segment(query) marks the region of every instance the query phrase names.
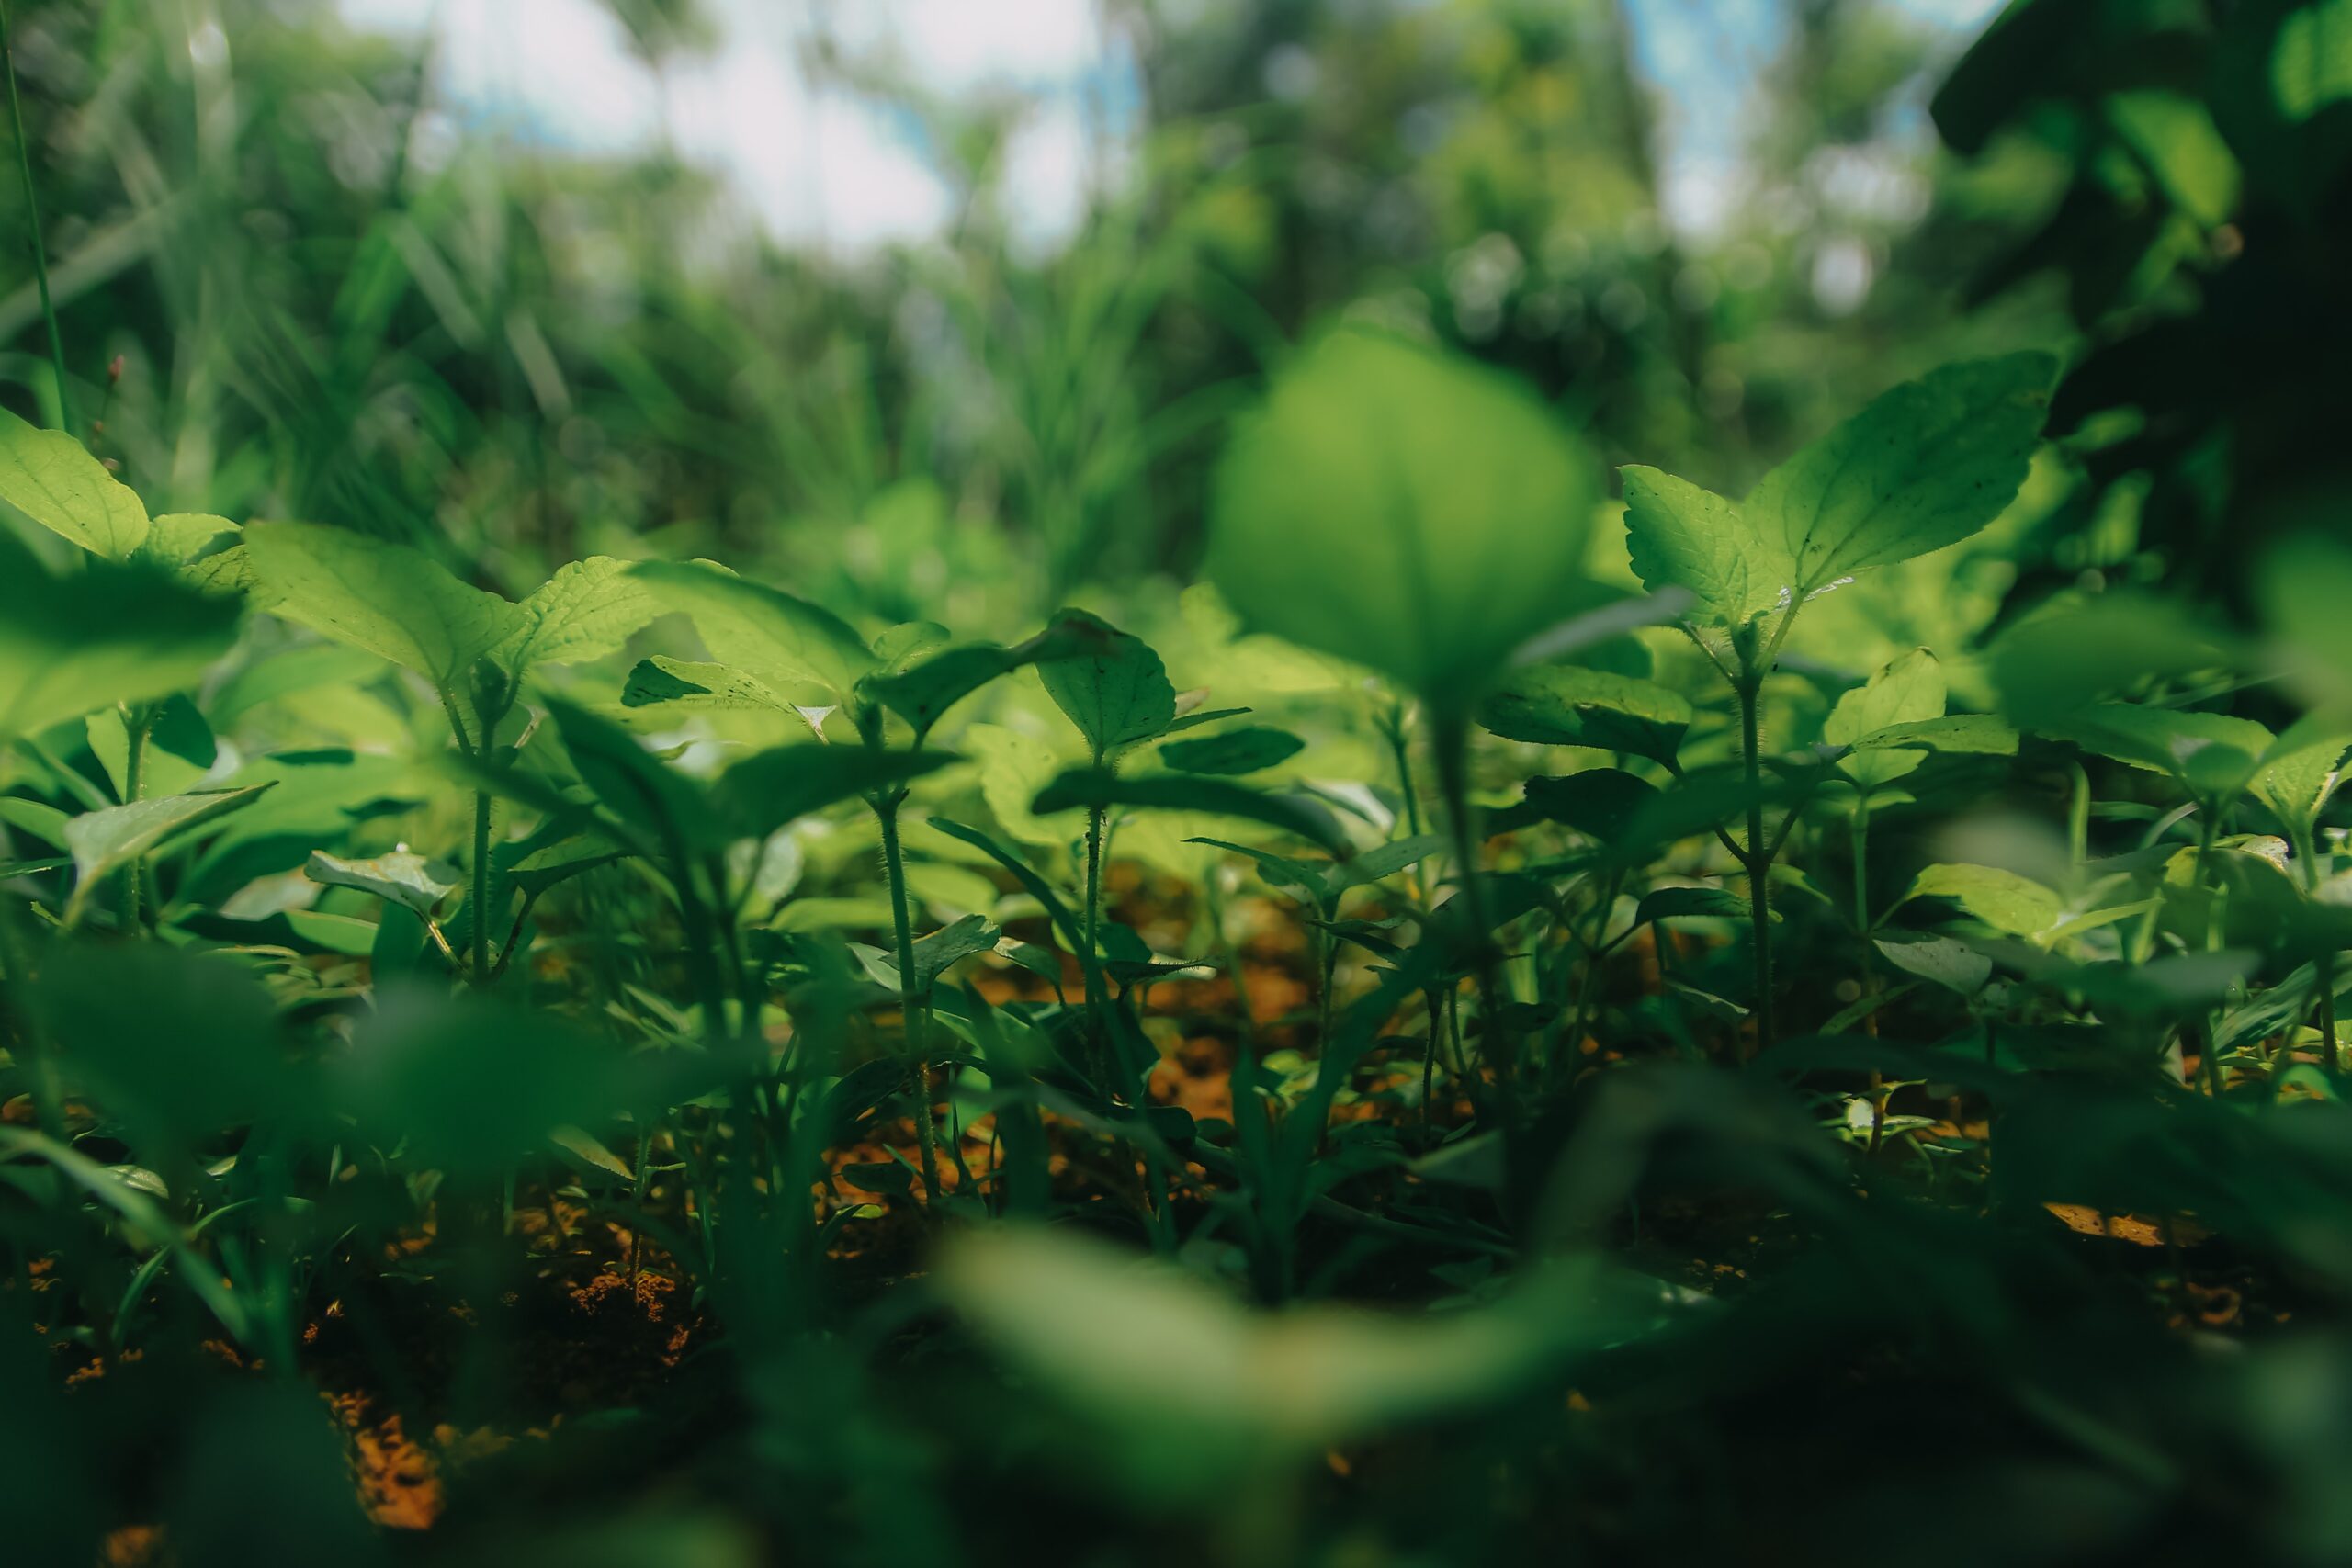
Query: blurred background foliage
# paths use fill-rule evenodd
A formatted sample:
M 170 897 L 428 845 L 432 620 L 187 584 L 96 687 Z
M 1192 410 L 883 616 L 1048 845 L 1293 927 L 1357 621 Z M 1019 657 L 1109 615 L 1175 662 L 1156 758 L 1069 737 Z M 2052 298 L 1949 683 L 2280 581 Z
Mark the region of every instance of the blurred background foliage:
M 2084 328 L 2139 299 L 2086 299 L 2078 262 L 2052 248 L 1986 305 L 1983 282 L 2112 157 L 1980 108 L 1966 162 L 1938 151 L 1920 107 L 1959 34 L 1883 0 L 1724 8 L 1494 0 L 1107 3 L 1091 12 L 1112 107 L 1084 129 L 1083 198 L 1042 190 L 1015 142 L 1035 105 L 1013 82 L 944 93 L 813 6 L 792 71 L 890 118 L 949 193 L 933 231 L 877 245 L 780 234 L 746 216 L 739 184 L 673 137 L 684 106 L 665 97 L 650 131 L 616 149 L 459 89 L 447 59 L 455 31 L 359 27 L 372 8 L 262 0 L 17 0 L 15 42 L 77 407 L 155 508 L 306 518 L 425 545 L 508 589 L 581 552 L 715 552 L 876 616 L 1004 631 L 1081 583 L 1191 567 L 1204 470 L 1229 413 L 1311 322 L 1337 314 L 1375 318 L 1510 367 L 1594 428 L 1606 445 L 1735 491 L 1836 412 L 1956 353 L 2051 341 Z M 612 0 L 618 37 L 657 85 L 729 45 L 730 20 L 707 4 Z M 33 415 L 51 398 L 26 246 L 0 254 L 0 396 Z M 1675 189 L 1674 122 L 1697 111 L 1733 121 L 1740 143 L 1696 199 Z M 1713 28 L 1758 67 L 1729 87 L 1704 62 L 1645 62 L 1670 19 L 1702 53 Z M 523 6 L 513 25 L 545 44 L 555 7 Z M 1073 210 L 1043 242 L 1029 215 L 1049 198 Z M 22 194 L 9 182 L 0 222 L 22 231 Z

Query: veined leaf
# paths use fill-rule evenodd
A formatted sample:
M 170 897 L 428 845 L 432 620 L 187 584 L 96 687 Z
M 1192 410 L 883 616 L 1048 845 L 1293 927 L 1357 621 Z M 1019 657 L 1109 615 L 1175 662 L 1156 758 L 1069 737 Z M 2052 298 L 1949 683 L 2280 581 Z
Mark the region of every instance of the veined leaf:
M 917 940 L 913 944 L 914 977 L 913 990 L 919 992 L 929 987 L 944 971 L 963 959 L 994 948 L 1001 932 L 981 914 L 967 915 L 947 927 Z M 891 985 L 899 981 L 895 953 L 880 953 L 877 964 Z
M 601 555 L 568 564 L 520 604 L 520 624 L 492 654 L 500 664 L 516 676 L 535 664 L 583 662 L 615 652 L 662 612 L 662 605 L 642 580 L 630 573 L 629 563 Z
M 305 524 L 277 522 L 252 524 L 244 532 L 258 599 L 272 613 L 424 675 L 443 692 L 460 692 L 475 663 L 516 636 L 524 625 L 521 608 L 497 595 L 466 584 L 418 549 L 341 529 Z
M 1678 587 L 1696 595 L 1690 619 L 1707 625 L 1734 627 L 1778 605 L 1792 589 L 1795 567 L 1780 537 L 1759 533 L 1738 504 L 1653 468 L 1635 465 L 1622 468 L 1628 550 L 1633 571 L 1656 593 Z
M 831 706 L 834 700 L 830 692 L 812 682 L 803 682 L 791 694 L 774 692 L 754 678 L 720 664 L 687 661 L 657 655 L 639 660 L 628 672 L 621 695 L 621 705 L 628 709 L 671 704 L 688 710 L 772 711 L 801 717 L 795 698 L 805 699 L 805 706 Z
M 2028 353 L 1951 365 L 1886 392 L 1854 416 L 1775 468 L 1758 484 L 1741 508 L 1758 537 L 1779 540 L 1794 566 L 1794 591 L 1800 598 L 1852 573 L 1912 558 L 1963 539 L 1991 523 L 2013 500 L 2025 476 L 2046 414 L 2056 362 L 2046 354 Z
M 1823 739 L 1830 744 L 1851 748 L 1862 739 L 1893 727 L 1942 717 L 1946 704 L 1946 686 L 1940 664 L 1923 648 L 1901 657 L 1873 674 L 1864 685 L 1844 692 L 1824 723 Z M 1867 791 L 1914 771 L 1925 758 L 1908 750 L 1877 749 L 1844 758 L 1839 767 L 1859 785 Z
M 884 674 L 868 677 L 865 689 L 922 737 L 952 705 L 993 681 L 1025 665 L 1085 651 L 1097 638 L 1094 618 L 1077 612 L 1064 612 L 1034 637 L 1010 647 L 987 642 L 946 647 Z
M 1139 639 L 1084 612 L 1065 609 L 1056 618 L 1072 633 L 1077 651 L 1039 663 L 1039 674 L 1048 694 L 1086 739 L 1098 763 L 1133 746 L 1166 733 L 1176 719 L 1176 694 L 1158 654 Z
M 1722 887 L 1676 886 L 1654 889 L 1643 897 L 1636 909 L 1636 924 L 1668 919 L 1706 918 L 1747 920 L 1752 915 L 1747 900 Z M 1771 918 L 1777 920 L 1781 916 L 1773 910 Z
M 784 693 L 806 682 L 823 686 L 836 705 L 848 702 L 861 680 L 876 668 L 877 660 L 853 629 L 829 610 L 780 591 L 741 579 L 714 562 L 646 562 L 628 570 L 648 584 L 661 602 L 691 616 L 707 648 L 718 662 L 749 675 L 772 691 Z
M 1147 809 L 1169 809 L 1247 818 L 1302 837 L 1343 858 L 1352 848 L 1335 818 L 1322 804 L 1301 797 L 1269 795 L 1226 780 L 1181 774 L 1124 778 L 1104 768 L 1083 768 L 1066 771 L 1038 795 L 1031 809 L 1041 815 L 1067 809 L 1124 807 Z
M 151 525 L 143 504 L 69 433 L 36 428 L 7 411 L 0 409 L 0 497 L 28 517 L 96 555 L 119 561 L 130 558 L 145 539 Z
M 1230 776 L 1260 772 L 1286 761 L 1303 750 L 1306 743 L 1295 734 L 1264 726 L 1246 726 L 1194 739 L 1166 741 L 1158 750 L 1163 763 L 1182 773 Z
M 308 879 L 320 885 L 353 887 L 395 903 L 428 919 L 439 903 L 459 886 L 461 874 L 454 867 L 405 850 L 366 860 L 348 860 L 313 850 L 303 870 Z
M 1693 716 L 1690 703 L 1679 694 L 1646 680 L 1572 665 L 1538 665 L 1516 671 L 1479 707 L 1479 722 L 1493 733 L 1520 741 L 1628 752 L 1671 765 Z
M 1929 865 L 1918 874 L 1905 897 L 1935 897 L 1952 898 L 1971 914 L 1999 930 L 2017 936 L 2032 937 L 2052 929 L 2061 919 L 2064 907 L 2056 893 L 2036 882 L 1999 868 L 1959 863 Z
M 1925 932 L 1887 931 L 1874 939 L 1873 944 L 1891 964 L 1905 972 L 1938 984 L 1964 996 L 1974 996 L 1991 980 L 1992 960 L 1959 941 Z
M 1857 752 L 1881 749 L 1913 749 L 1952 754 L 2015 755 L 2019 739 L 2016 729 L 1994 715 L 1961 714 L 1890 725 L 1867 734 L 1851 744 Z
M 2352 735 L 2320 723 L 2304 722 L 2291 727 L 2259 761 L 2253 784 L 2254 795 L 2286 826 L 2308 834 L 2344 778 L 2345 753 L 2352 747 Z
M 237 788 L 203 791 L 137 801 L 83 814 L 68 822 L 64 833 L 76 867 L 77 882 L 69 908 L 69 919 L 75 916 L 84 903 L 107 874 L 140 856 L 153 852 L 176 838 L 253 804 L 272 785 L 264 784 Z

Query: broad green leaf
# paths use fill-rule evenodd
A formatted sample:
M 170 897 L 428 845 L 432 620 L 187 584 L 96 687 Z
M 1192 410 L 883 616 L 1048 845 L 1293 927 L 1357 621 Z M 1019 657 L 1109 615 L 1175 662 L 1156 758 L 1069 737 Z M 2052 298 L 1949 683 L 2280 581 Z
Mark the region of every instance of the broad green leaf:
M 1381 671 L 1441 708 L 1465 715 L 1490 678 L 1522 643 L 1560 620 L 1583 576 L 1586 540 L 1599 499 L 1596 466 L 1579 439 L 1521 387 L 1485 368 L 1368 330 L 1333 332 L 1279 374 L 1265 407 L 1241 426 L 1216 471 L 1206 574 L 1250 626 Z
M 294 523 L 253 523 L 244 531 L 259 604 L 281 617 L 418 672 L 445 693 L 461 692 L 474 665 L 515 635 L 524 624 L 520 608 L 493 593 L 471 587 L 417 549 L 337 528 Z
M 1227 780 L 1183 774 L 1122 777 L 1105 768 L 1083 768 L 1066 771 L 1038 795 L 1031 809 L 1040 815 L 1069 809 L 1124 807 L 1188 811 L 1247 818 L 1306 839 L 1338 856 L 1346 856 L 1352 847 L 1332 813 L 1319 803 L 1304 797 L 1269 795 Z
M 1035 636 L 1010 647 L 987 642 L 944 648 L 866 681 L 866 691 L 922 737 L 954 704 L 990 682 L 1028 664 L 1086 650 L 1098 641 L 1093 617 L 1066 611 Z
M 1946 704 L 1946 686 L 1940 665 L 1930 652 L 1921 648 L 1887 664 L 1864 684 L 1843 694 L 1824 723 L 1823 739 L 1831 745 L 1849 747 L 1887 728 L 1942 717 Z M 1925 758 L 1906 750 L 1875 750 L 1841 760 L 1839 768 L 1865 791 L 1913 772 Z
M 2034 937 L 2058 924 L 2064 913 L 2063 902 L 2052 889 L 2012 872 L 1981 865 L 1948 863 L 1927 866 L 1916 878 L 1905 897 L 1938 897 L 1953 899 L 1974 917 L 2009 934 Z
M 1561 777 L 1539 776 L 1527 779 L 1521 805 L 1491 815 L 1486 825 L 1489 833 L 1511 830 L 1537 821 L 1555 822 L 1602 841 L 1620 839 L 1644 812 L 1659 800 L 1662 792 L 1645 781 L 1621 770 L 1600 768 Z
M 209 593 L 225 594 L 243 592 L 251 583 L 250 560 L 243 546 L 242 531 L 230 520 L 210 514 L 168 513 L 153 518 L 136 558 L 159 562 L 183 581 Z
M 1304 749 L 1305 741 L 1291 732 L 1263 726 L 1245 726 L 1206 736 L 1166 742 L 1158 750 L 1164 764 L 1182 773 L 1216 775 L 1238 775 L 1259 772 L 1287 761 Z
M 807 682 L 824 687 L 833 704 L 847 704 L 861 681 L 877 667 L 877 660 L 854 630 L 831 611 L 780 591 L 739 578 L 712 561 L 686 563 L 643 562 L 630 569 L 667 607 L 687 613 L 716 661 L 753 678 L 771 691 L 784 694 Z
M 1514 671 L 1479 706 L 1478 721 L 1493 733 L 1520 741 L 1627 752 L 1672 765 L 1693 716 L 1690 703 L 1679 694 L 1646 680 L 1572 665 L 1540 665 Z
M 1741 508 L 1758 537 L 1779 540 L 1794 566 L 1794 592 L 1801 598 L 1858 571 L 1912 558 L 1971 536 L 1994 520 L 2012 502 L 2025 476 L 2046 414 L 2056 363 L 2048 354 L 2028 353 L 1951 365 L 1893 389 L 1767 474 Z
M 424 918 L 430 919 L 440 902 L 459 886 L 462 874 L 456 867 L 404 850 L 365 860 L 348 860 L 320 851 L 312 851 L 303 871 L 308 879 L 320 885 L 356 888 L 401 906 Z
M 643 581 L 630 573 L 629 563 L 601 555 L 564 566 L 520 604 L 520 624 L 492 654 L 501 666 L 517 676 L 536 664 L 584 662 L 619 650 L 632 635 L 659 615 L 662 607 Z
M 550 698 L 548 707 L 578 775 L 617 824 L 622 837 L 635 846 L 660 847 L 670 861 L 684 850 L 722 845 L 727 836 L 699 784 L 655 758 L 632 734 L 601 716 L 570 703 Z
M 1882 749 L 1912 749 L 1951 754 L 2015 755 L 2020 739 L 2015 728 L 1991 715 L 1962 714 L 1890 725 L 1863 736 L 1852 744 L 1858 752 Z
M 1039 663 L 1037 671 L 1050 696 L 1085 737 L 1097 762 L 1111 759 L 1130 747 L 1166 733 L 1176 719 L 1176 694 L 1158 654 L 1142 641 L 1082 611 L 1064 610 L 1056 618 L 1071 631 L 1076 651 Z
M 2258 759 L 2271 752 L 2277 737 L 2258 723 L 2226 716 L 2120 704 L 2103 704 L 2088 708 L 2064 721 L 2041 726 L 2042 733 L 2143 770 L 2168 773 L 2199 799 L 2224 799 L 2237 794 L 2255 777 Z
M 994 724 L 974 724 L 959 734 L 958 743 L 977 762 L 981 793 L 999 826 L 1011 837 L 1032 846 L 1067 846 L 1077 829 L 1074 821 L 1043 821 L 1031 809 L 1032 801 L 1071 760 L 1033 735 Z
M 1001 932 L 982 915 L 971 914 L 915 942 L 913 954 L 915 974 L 913 989 L 919 992 L 931 987 L 940 975 L 960 960 L 994 948 Z M 880 953 L 877 963 L 890 984 L 898 985 L 899 976 L 895 953 Z
M 254 803 L 271 785 L 264 784 L 242 787 L 201 791 L 129 803 L 83 814 L 66 824 L 67 846 L 75 863 L 77 882 L 69 908 L 70 919 L 107 874 L 138 857 L 153 852 L 176 838 Z
M 1636 909 L 1635 919 L 1638 924 L 1668 919 L 1703 918 L 1742 919 L 1751 919 L 1751 910 L 1747 899 L 1721 887 L 1676 886 L 1655 889 L 1643 897 Z
M 2285 826 L 2308 834 L 2344 778 L 2344 762 L 2347 749 L 2352 749 L 2352 735 L 2339 730 L 2331 733 L 2326 725 L 2300 724 L 2291 728 L 2260 760 L 2252 792 Z
M 594 1136 L 575 1126 L 560 1125 L 549 1130 L 548 1139 L 550 1144 L 586 1165 L 612 1175 L 624 1181 L 634 1181 L 635 1174 L 628 1165 Z
M 0 795 L 0 823 L 31 835 L 52 846 L 64 847 L 64 829 L 71 818 L 67 812 L 45 803 L 13 795 Z
M 513 887 L 532 897 L 566 880 L 626 858 L 631 852 L 621 843 L 585 823 L 585 813 L 554 818 L 527 838 L 495 847 L 492 857 L 496 873 Z
M 1792 590 L 1795 569 L 1780 537 L 1760 535 L 1736 503 L 1653 468 L 1636 465 L 1620 468 L 1624 490 L 1627 547 L 1633 571 L 1656 593 L 1679 587 L 1696 596 L 1690 618 L 1701 624 L 1735 627 L 1780 604 Z
M 711 787 L 711 803 L 729 837 L 761 839 L 793 821 L 847 799 L 902 784 L 958 760 L 947 751 L 910 752 L 809 741 L 770 749 L 733 764 Z
M 814 682 L 803 682 L 790 694 L 775 693 L 756 679 L 720 664 L 686 661 L 658 655 L 639 661 L 628 672 L 621 696 L 622 706 L 635 708 L 672 704 L 687 710 L 734 711 L 771 711 L 800 716 L 795 698 L 812 707 L 830 705 L 833 700 L 830 693 Z
M 1907 973 L 1940 985 L 1963 996 L 1973 996 L 1983 990 L 1992 975 L 1992 960 L 1969 946 L 1951 938 L 1912 931 L 1890 931 L 1874 938 L 1872 943 L 1890 963 Z
M 129 559 L 145 539 L 151 525 L 143 504 L 69 433 L 36 428 L 6 410 L 0 410 L 0 498 L 28 517 L 93 553 L 118 561 Z
M 241 608 L 236 602 L 206 596 L 148 569 L 97 563 L 62 579 L 51 579 L 24 551 L 0 547 L 0 741 L 37 731 L 116 703 L 148 701 L 193 684 L 233 643 Z

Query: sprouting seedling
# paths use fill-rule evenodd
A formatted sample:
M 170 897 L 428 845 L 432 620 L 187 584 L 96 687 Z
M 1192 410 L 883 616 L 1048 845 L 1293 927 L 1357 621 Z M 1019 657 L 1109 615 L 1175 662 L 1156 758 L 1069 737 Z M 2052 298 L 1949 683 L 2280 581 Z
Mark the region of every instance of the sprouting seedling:
M 1761 691 L 1804 604 L 1870 569 L 1898 563 L 1964 539 L 1991 523 L 2016 497 L 2039 439 L 2057 365 L 2050 355 L 2028 353 L 1950 366 L 1891 390 L 1765 475 L 1744 502 L 1735 502 L 1657 469 L 1634 465 L 1623 469 L 1628 548 L 1634 571 L 1654 591 L 1679 586 L 1695 596 L 1682 626 L 1730 686 L 1736 701 L 1747 790 L 1745 838 L 1733 847 L 1749 885 L 1758 1046 L 1770 1044 L 1774 1032 L 1769 872 L 1796 813 L 1768 840 L 1763 816 Z
M 1294 642 L 1355 661 L 1392 678 L 1421 703 L 1449 816 L 1464 901 L 1483 944 L 1488 931 L 1469 800 L 1467 736 L 1474 709 L 1517 649 L 1557 621 L 1584 577 L 1585 547 L 1598 495 L 1594 463 L 1578 439 L 1523 389 L 1496 374 L 1385 334 L 1349 329 L 1330 333 L 1279 375 L 1265 407 L 1241 428 L 1217 472 L 1207 572 L 1247 624 Z M 1504 1000 L 1489 961 L 1483 990 L 1490 1010 Z
M 1028 640 L 1011 647 L 981 642 L 940 646 L 946 634 L 934 627 L 894 628 L 871 646 L 831 610 L 785 592 L 741 578 L 715 562 L 643 563 L 632 571 L 662 605 L 687 613 L 715 662 L 705 666 L 650 660 L 632 671 L 625 705 L 673 702 L 767 709 L 797 716 L 824 741 L 823 716 L 837 710 L 848 719 L 875 771 L 871 785 L 858 789 L 878 822 L 906 1035 L 909 1070 L 921 1100 L 917 1119 L 927 1203 L 940 1191 L 936 1128 L 930 1114 L 928 1043 L 931 983 L 913 928 L 899 819 L 911 773 L 895 765 L 910 754 L 891 743 L 893 718 L 909 731 L 918 753 L 947 710 L 997 679 L 1074 648 L 1082 628 L 1067 614 Z
M 600 557 L 567 565 L 520 604 L 462 581 L 421 550 L 320 525 L 256 523 L 243 532 L 255 599 L 275 615 L 418 673 L 434 688 L 460 752 L 478 767 L 491 767 L 499 755 L 498 731 L 514 708 L 526 677 L 539 664 L 585 661 L 615 651 L 659 612 L 655 601 L 620 561 Z M 492 976 L 491 794 L 476 788 L 469 897 L 470 974 L 475 985 L 487 985 Z

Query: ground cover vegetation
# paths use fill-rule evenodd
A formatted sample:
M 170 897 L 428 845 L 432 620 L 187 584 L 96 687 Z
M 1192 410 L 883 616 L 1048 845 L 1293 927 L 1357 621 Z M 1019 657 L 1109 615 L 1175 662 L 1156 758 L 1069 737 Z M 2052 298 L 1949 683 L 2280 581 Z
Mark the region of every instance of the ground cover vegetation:
M 477 168 L 404 168 L 423 67 L 334 31 L 259 18 L 156 54 L 138 6 L 10 8 L 17 212 L 46 219 L 0 412 L 0 1548 L 10 1562 L 1446 1563 L 1544 1552 L 1613 1562 L 2352 1559 L 2352 540 L 2333 265 L 2345 252 L 2352 13 L 2343 3 L 2081 6 L 2028 0 L 1936 77 L 1928 214 L 1872 237 L 1892 299 L 1841 317 L 1762 281 L 1708 291 L 1672 242 L 1611 216 L 1655 196 L 1622 10 L 1411 6 L 1340 20 L 1243 10 L 1148 56 L 1164 164 L 1042 260 L 991 224 L 1001 192 L 974 173 L 972 225 L 889 286 L 763 251 L 744 279 L 703 281 L 613 238 L 641 310 L 569 315 L 555 207 L 687 210 L 686 171 L 579 170 L 500 191 Z M 1922 67 L 1874 12 L 1808 11 L 1763 168 L 1859 140 L 1875 105 Z M 221 107 L 236 88 L 329 114 L 345 72 L 398 133 L 329 180 L 287 127 Z M 1348 111 L 1235 87 L 1234 59 L 1311 46 L 1368 85 Z M 1411 186 L 1461 244 L 1349 229 L 1330 169 Z M 1457 72 L 1452 132 L 1394 145 L 1381 95 Z M 945 373 L 882 324 L 891 286 L 933 305 Z M 655 62 L 691 44 L 690 7 L 619 7 Z M 185 182 L 145 114 L 209 104 Z M 332 265 L 296 254 L 257 216 L 299 213 Z M 130 210 L 65 200 L 111 162 Z

